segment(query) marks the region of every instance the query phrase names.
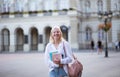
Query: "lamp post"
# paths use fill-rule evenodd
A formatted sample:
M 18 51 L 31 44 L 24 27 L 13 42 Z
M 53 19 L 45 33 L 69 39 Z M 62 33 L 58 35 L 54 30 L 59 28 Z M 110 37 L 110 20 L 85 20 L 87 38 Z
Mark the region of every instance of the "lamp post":
M 106 44 L 105 53 L 105 57 L 108 57 L 108 50 L 107 37 L 107 33 L 111 27 L 111 26 L 112 12 L 110 11 L 108 12 L 104 12 L 106 13 L 99 12 L 98 15 L 99 19 L 104 21 L 104 24 L 100 25 L 99 24 L 99 28 L 104 30 L 105 32 L 106 38 L 105 39 L 106 43 L 104 44 Z

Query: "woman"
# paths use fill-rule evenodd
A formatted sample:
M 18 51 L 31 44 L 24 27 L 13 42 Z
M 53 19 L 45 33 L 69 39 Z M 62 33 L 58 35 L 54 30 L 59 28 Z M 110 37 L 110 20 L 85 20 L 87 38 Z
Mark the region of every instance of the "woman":
M 49 68 L 49 73 L 50 77 L 61 77 L 68 76 L 67 64 L 71 62 L 73 58 L 72 55 L 71 47 L 70 46 L 68 42 L 63 39 L 62 34 L 60 27 L 56 26 L 54 26 L 51 30 L 50 38 L 49 42 L 46 47 L 45 52 L 45 58 Z M 59 53 L 62 57 L 62 58 L 55 61 L 51 60 L 51 56 L 49 55 L 52 53 Z M 65 55 L 64 48 L 63 48 L 65 45 L 66 53 L 66 57 Z

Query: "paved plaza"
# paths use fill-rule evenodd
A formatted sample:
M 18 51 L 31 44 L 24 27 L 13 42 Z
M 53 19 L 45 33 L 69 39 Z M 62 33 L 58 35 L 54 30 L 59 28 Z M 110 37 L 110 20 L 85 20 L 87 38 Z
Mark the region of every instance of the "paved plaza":
M 49 77 L 48 74 L 48 69 L 44 61 L 44 53 L 9 53 L 11 54 L 5 53 L 1 53 L 0 56 L 0 77 Z M 120 52 L 112 51 L 109 52 L 109 57 L 107 58 L 104 57 L 104 51 L 103 53 L 98 55 L 96 52 L 94 52 L 92 53 L 84 50 L 81 52 L 82 51 L 76 52 L 74 52 L 79 61 L 81 61 L 81 62 L 83 65 L 84 66 L 82 77 L 120 77 Z

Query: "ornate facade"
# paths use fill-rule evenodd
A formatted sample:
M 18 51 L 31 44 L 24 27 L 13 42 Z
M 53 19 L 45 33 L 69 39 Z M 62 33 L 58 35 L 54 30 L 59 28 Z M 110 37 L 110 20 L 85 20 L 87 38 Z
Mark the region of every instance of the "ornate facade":
M 112 17 L 111 21 L 112 25 L 111 29 L 108 32 L 108 36 L 107 34 L 108 39 L 107 40 L 109 49 L 111 48 L 113 49 L 115 45 L 116 40 L 117 41 L 120 41 L 120 22 L 119 24 L 120 20 L 120 0 L 79 0 L 78 7 L 79 11 L 78 9 L 79 30 L 79 47 L 82 48 L 90 48 L 90 44 L 91 40 L 94 40 L 95 41 L 95 45 L 97 45 L 97 41 L 100 40 L 102 41 L 103 45 L 104 48 L 105 46 L 105 40 L 106 36 L 104 31 L 101 29 L 99 29 L 99 24 L 104 24 L 104 20 L 99 20 L 98 13 L 101 12 L 103 13 L 106 12 L 112 11 Z
M 91 39 L 97 42 L 99 38 L 103 43 L 104 45 L 105 39 L 104 31 L 99 29 L 98 26 L 100 23 L 104 23 L 101 21 L 99 21 L 98 16 L 98 12 L 102 10 L 102 12 L 111 10 L 113 12 L 112 23 L 112 28 L 109 30 L 108 35 L 108 39 L 109 47 L 112 48 L 114 47 L 114 43 L 116 40 L 120 40 L 120 0 L 71 0 L 0 0 L 0 52 L 26 52 L 35 51 L 39 52 L 44 51 L 44 49 L 47 43 L 48 43 L 50 32 L 52 26 L 58 25 L 62 28 L 64 38 L 70 42 L 73 49 L 89 48 L 90 43 Z

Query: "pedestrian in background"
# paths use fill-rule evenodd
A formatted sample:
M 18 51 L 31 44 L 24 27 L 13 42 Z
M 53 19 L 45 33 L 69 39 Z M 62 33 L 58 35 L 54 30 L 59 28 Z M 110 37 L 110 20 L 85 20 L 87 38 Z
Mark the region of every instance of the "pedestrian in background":
M 120 51 L 120 40 L 118 44 L 119 49 Z
M 102 43 L 99 39 L 97 43 L 98 49 L 98 54 L 101 54 L 102 52 Z
M 115 43 L 115 47 L 116 51 L 118 51 L 119 45 L 118 46 L 119 42 L 117 40 Z
M 93 40 L 91 41 L 91 45 L 92 53 L 94 51 L 94 47 L 95 45 Z

